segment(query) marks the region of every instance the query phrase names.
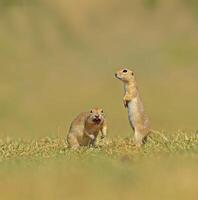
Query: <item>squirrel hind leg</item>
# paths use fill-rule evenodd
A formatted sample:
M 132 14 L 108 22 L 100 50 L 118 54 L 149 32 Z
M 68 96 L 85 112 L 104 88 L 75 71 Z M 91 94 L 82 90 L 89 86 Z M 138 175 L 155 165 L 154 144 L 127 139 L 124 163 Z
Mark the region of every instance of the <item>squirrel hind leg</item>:
M 136 131 L 135 130 L 134 141 L 136 146 L 139 147 L 143 145 L 143 143 L 144 145 L 146 141 L 146 137 L 140 133 Z
M 135 136 L 135 143 L 137 146 L 141 146 L 146 144 L 150 136 L 150 135 L 143 136 L 141 135 L 137 135 L 139 136 Z
M 74 149 L 74 150 L 79 148 L 80 147 L 79 143 L 77 139 L 74 135 L 70 135 L 67 137 L 68 147 L 68 148 L 73 149 Z

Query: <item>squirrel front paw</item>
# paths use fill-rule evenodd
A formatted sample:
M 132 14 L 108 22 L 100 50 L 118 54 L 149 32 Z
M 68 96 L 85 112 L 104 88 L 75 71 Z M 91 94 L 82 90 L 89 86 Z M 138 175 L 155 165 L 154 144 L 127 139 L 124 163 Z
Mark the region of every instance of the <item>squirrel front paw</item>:
M 92 140 L 96 139 L 95 138 L 95 136 L 93 135 L 89 135 L 89 138 Z
M 124 100 L 123 101 L 124 107 L 128 107 L 128 101 Z
M 104 139 L 105 137 L 105 135 L 101 135 L 101 139 Z
M 128 107 L 128 103 L 131 101 L 131 97 L 126 95 L 123 97 L 123 103 L 125 107 Z

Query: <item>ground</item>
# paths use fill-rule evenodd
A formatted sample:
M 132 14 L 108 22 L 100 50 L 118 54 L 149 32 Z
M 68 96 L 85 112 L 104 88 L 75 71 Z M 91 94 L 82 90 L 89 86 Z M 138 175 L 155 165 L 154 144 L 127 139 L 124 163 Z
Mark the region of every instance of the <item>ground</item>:
M 7 138 L 7 139 L 0 141 L 0 151 L 1 165 L 0 175 L 1 179 L 0 186 L 1 198 L 6 199 L 107 199 L 194 199 L 197 193 L 197 189 L 198 139 L 197 133 L 186 133 L 182 131 L 173 134 L 157 133 L 150 138 L 147 143 L 140 149 L 135 148 L 131 139 L 127 138 L 108 138 L 103 141 L 99 141 L 98 148 L 82 148 L 76 151 L 69 150 L 65 142 L 64 138 L 51 138 L 47 137 L 39 139 L 21 140 Z

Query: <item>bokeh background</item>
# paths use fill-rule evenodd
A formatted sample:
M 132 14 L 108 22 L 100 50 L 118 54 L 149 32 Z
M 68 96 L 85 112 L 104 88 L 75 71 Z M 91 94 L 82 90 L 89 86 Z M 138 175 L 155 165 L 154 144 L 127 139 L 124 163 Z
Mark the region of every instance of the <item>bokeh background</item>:
M 171 131 L 179 129 L 197 130 L 198 110 L 198 4 L 196 0 L 107 0 L 86 0 L 82 1 L 64 0 L 0 0 L 0 7 L 0 129 L 0 136 L 21 137 L 29 137 L 51 135 L 65 135 L 72 119 L 80 112 L 88 110 L 92 107 L 98 106 L 103 108 L 108 118 L 109 124 L 109 135 L 130 135 L 131 130 L 128 124 L 126 111 L 122 105 L 123 85 L 114 78 L 114 71 L 123 65 L 135 70 L 142 98 L 147 112 L 151 120 L 154 129 Z

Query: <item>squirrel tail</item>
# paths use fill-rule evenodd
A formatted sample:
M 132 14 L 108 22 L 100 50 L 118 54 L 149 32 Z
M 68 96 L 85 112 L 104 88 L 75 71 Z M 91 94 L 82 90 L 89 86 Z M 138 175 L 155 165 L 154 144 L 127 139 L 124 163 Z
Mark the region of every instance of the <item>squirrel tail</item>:
M 151 133 L 159 135 L 161 138 L 167 142 L 169 141 L 167 137 L 162 133 L 160 131 L 151 129 L 151 131 L 150 129 Z

